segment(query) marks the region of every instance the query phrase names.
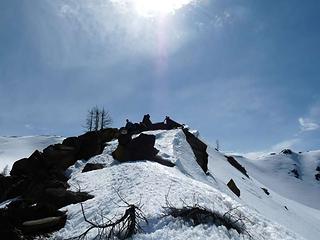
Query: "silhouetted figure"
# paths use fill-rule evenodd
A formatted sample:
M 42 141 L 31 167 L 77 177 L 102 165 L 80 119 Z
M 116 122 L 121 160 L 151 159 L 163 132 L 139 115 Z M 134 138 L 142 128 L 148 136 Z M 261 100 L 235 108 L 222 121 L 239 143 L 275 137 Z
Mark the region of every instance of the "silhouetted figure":
M 127 119 L 126 118 L 126 123 L 125 127 L 130 133 L 131 131 L 132 129 L 133 131 L 134 125 L 134 124 Z
M 181 128 L 179 127 L 183 128 L 183 125 L 180 124 L 169 118 L 171 117 L 167 116 L 166 115 L 165 122 L 165 123 L 167 127 L 167 129 L 172 129 Z
M 150 115 L 149 114 L 145 114 L 147 115 L 144 115 L 142 122 L 143 127 L 147 128 L 146 129 L 146 130 L 150 130 L 152 127 L 152 123 L 150 119 Z

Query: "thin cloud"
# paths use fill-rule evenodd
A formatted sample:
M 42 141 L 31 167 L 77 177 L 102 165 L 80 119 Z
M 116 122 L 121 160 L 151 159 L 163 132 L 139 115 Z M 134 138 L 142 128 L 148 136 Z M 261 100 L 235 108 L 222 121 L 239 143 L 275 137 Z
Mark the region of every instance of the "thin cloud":
M 300 125 L 301 130 L 304 131 L 313 131 L 319 129 L 320 125 L 315 122 L 311 119 L 307 118 L 302 118 L 301 116 L 298 120 Z

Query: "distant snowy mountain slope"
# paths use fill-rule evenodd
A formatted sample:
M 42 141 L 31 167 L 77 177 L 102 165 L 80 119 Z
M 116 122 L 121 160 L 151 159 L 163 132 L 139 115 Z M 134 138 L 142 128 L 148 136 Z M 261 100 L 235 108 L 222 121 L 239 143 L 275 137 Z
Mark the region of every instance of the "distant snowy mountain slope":
M 159 155 L 177 165 L 172 168 L 148 161 L 141 161 L 120 163 L 112 159 L 111 153 L 117 147 L 117 141 L 111 142 L 101 155 L 91 158 L 90 163 L 105 163 L 105 168 L 91 172 L 81 173 L 86 163 L 85 161 L 79 161 L 67 171 L 70 176 L 69 184 L 73 190 L 80 189 L 96 196 L 83 204 L 87 218 L 97 221 L 101 220 L 101 213 L 106 217 L 111 217 L 124 212 L 122 198 L 131 203 L 143 203 L 142 210 L 149 221 L 149 225 L 143 225 L 144 233 L 134 235 L 134 239 L 271 239 L 303 239 L 318 240 L 320 235 L 320 211 L 281 196 L 255 177 L 254 168 L 247 169 L 250 179 L 245 176 L 235 168 L 229 164 L 224 155 L 209 147 L 209 170 L 210 174 L 206 175 L 199 166 L 182 130 L 172 130 L 168 131 L 153 131 L 144 133 L 156 135 L 156 148 L 160 150 Z M 224 226 L 206 225 L 199 225 L 195 227 L 171 217 L 163 217 L 163 208 L 166 204 L 166 194 L 172 205 L 179 207 L 186 203 L 191 205 L 196 204 L 223 213 L 237 206 L 237 211 L 247 218 L 245 223 L 248 234 L 239 234 L 234 230 L 227 230 Z M 76 204 L 63 208 L 69 212 L 66 226 L 52 236 L 64 239 L 77 236 L 87 229 L 88 225 L 83 218 L 80 205 Z M 242 193 L 239 199 L 225 184 L 232 178 Z M 93 231 L 88 234 L 89 239 L 93 239 L 97 232 Z M 266 194 L 260 187 L 269 189 L 270 195 Z
M 0 170 L 2 170 L 7 164 L 10 170 L 15 161 L 23 158 L 28 157 L 37 149 L 41 151 L 49 145 L 62 142 L 64 138 L 63 137 L 55 136 L 13 136 L 9 137 L 0 137 Z
M 320 210 L 320 182 L 314 176 L 320 172 L 320 151 L 309 151 L 311 152 L 299 153 L 294 152 L 286 154 L 282 153 L 264 156 L 257 159 L 252 160 L 242 157 L 236 155 L 236 159 L 244 165 L 253 177 L 283 197 L 291 199 L 313 208 Z

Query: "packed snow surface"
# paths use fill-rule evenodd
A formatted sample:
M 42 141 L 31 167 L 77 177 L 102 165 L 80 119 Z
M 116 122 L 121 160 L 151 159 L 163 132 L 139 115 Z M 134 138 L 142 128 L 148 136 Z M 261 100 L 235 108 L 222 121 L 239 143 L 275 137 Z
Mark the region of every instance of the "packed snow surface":
M 209 147 L 207 151 L 209 155 L 209 170 L 210 174 L 206 175 L 199 166 L 182 130 L 171 130 L 169 131 L 153 131 L 144 133 L 156 135 L 156 148 L 160 150 L 159 155 L 163 158 L 176 164 L 173 168 L 167 167 L 154 162 L 141 160 L 133 162 L 119 163 L 112 158 L 111 153 L 118 146 L 116 141 L 110 143 L 101 155 L 91 158 L 88 162 L 105 164 L 105 168 L 85 173 L 81 173 L 86 161 L 79 161 L 67 171 L 70 177 L 69 183 L 72 190 L 86 191 L 96 197 L 83 203 L 85 214 L 88 219 L 93 221 L 102 222 L 103 218 L 116 218 L 125 212 L 125 202 L 139 205 L 149 224 L 141 223 L 144 233 L 136 234 L 132 239 L 269 239 L 303 239 L 318 240 L 320 235 L 320 212 L 312 208 L 279 194 L 257 178 L 248 169 L 249 179 L 227 162 L 224 155 Z M 166 197 L 171 205 L 179 207 L 196 204 L 223 214 L 234 208 L 235 213 L 240 214 L 245 217 L 244 221 L 246 229 L 245 233 L 239 234 L 234 230 L 212 224 L 201 224 L 195 227 L 190 224 L 179 219 L 164 215 L 164 208 L 166 204 Z M 90 226 L 83 219 L 80 203 L 62 208 L 68 211 L 68 219 L 65 227 L 56 233 L 52 237 L 65 239 L 78 236 Z M 232 178 L 242 192 L 240 198 L 233 194 L 225 184 Z M 87 239 L 94 239 L 98 231 L 90 231 Z M 270 195 L 266 194 L 260 187 L 269 188 Z

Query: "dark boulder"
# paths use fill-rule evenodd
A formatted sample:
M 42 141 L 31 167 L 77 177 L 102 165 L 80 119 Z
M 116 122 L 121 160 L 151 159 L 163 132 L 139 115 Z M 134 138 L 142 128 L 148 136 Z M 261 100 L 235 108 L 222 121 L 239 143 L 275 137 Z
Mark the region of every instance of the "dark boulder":
M 66 146 L 73 147 L 77 153 L 79 152 L 81 145 L 81 143 L 78 137 L 69 137 L 65 139 L 64 139 L 62 143 L 62 145 Z
M 76 156 L 76 159 L 83 159 L 87 160 L 92 157 L 96 155 L 98 155 L 102 153 L 104 148 L 104 143 L 105 143 L 102 139 L 99 133 L 94 131 L 92 132 L 88 132 L 82 135 L 78 136 L 78 138 L 80 141 L 80 149 Z
M 145 160 L 154 160 L 156 155 L 159 151 L 155 148 L 154 149 L 155 141 L 155 136 L 153 135 L 140 134 L 139 136 L 133 139 L 128 138 L 128 141 L 121 141 L 122 137 L 119 137 L 119 144 L 117 148 L 112 154 L 115 159 L 121 161 Z M 123 136 L 124 139 L 127 136 Z
M 22 223 L 21 229 L 23 233 L 23 234 L 30 235 L 36 235 L 54 232 L 64 227 L 67 219 L 66 215 L 62 216 L 54 217 L 49 217 L 33 220 L 27 221 Z
M 14 163 L 10 173 L 11 176 L 20 176 L 18 177 L 24 176 L 28 176 L 43 179 L 41 178 L 46 178 L 47 174 L 47 168 L 45 160 L 42 153 L 37 150 L 28 158 L 24 158 L 19 160 Z
M 227 184 L 227 185 L 232 192 L 239 197 L 240 197 L 240 189 L 238 188 L 232 178 Z
M 249 178 L 249 175 L 248 175 L 246 170 L 241 164 L 236 161 L 234 157 L 230 156 L 226 156 L 227 160 L 232 166 L 238 170 L 244 175 Z
M 264 194 L 270 195 L 269 191 L 267 190 L 269 189 L 264 188 L 260 188 L 266 193 Z
M 186 137 L 187 142 L 188 142 L 192 149 L 194 154 L 195 154 L 196 160 L 199 165 L 203 170 L 206 173 L 208 170 L 208 155 L 206 151 L 207 149 L 207 145 L 204 143 L 198 138 L 191 133 L 186 129 L 183 129 L 183 131 Z
M 40 201 L 49 204 L 56 207 L 58 209 L 68 205 L 73 204 L 79 203 L 85 201 L 94 197 L 94 196 L 84 192 L 74 192 L 67 190 L 63 188 L 46 188 L 43 195 Z
M 109 142 L 113 140 L 118 136 L 119 132 L 117 128 L 105 128 L 107 129 L 103 129 L 99 131 L 99 134 L 102 142 Z
M 82 172 L 84 172 L 82 173 L 91 171 L 95 170 L 102 169 L 104 168 L 104 165 L 103 164 L 95 163 L 87 163 L 83 169 Z
M 315 179 L 318 181 L 320 181 L 320 173 L 316 173 L 318 174 L 315 174 Z
M 320 166 L 317 166 L 316 171 L 320 171 Z
M 56 145 L 51 145 L 43 150 L 43 156 L 45 160 L 46 164 L 50 169 L 54 168 L 56 169 L 65 170 L 76 162 L 76 155 L 77 151 L 76 151 L 75 147 L 63 145 L 64 144 L 54 144 Z

